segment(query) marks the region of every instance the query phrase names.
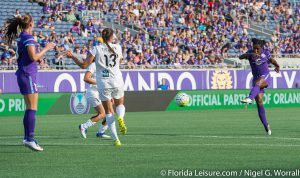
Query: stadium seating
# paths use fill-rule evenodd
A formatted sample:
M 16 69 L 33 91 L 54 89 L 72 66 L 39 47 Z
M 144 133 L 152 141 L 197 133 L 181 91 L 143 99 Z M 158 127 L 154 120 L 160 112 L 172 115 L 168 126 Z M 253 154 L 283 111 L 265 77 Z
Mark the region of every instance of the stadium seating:
M 49 16 L 42 13 L 42 7 L 35 3 L 31 3 L 26 0 L 0 0 L 0 5 L 2 9 L 0 13 L 0 23 L 3 24 L 8 17 L 12 17 L 16 9 L 20 10 L 21 14 L 29 13 L 33 16 L 36 21 L 40 19 L 41 16 Z M 267 11 L 267 22 L 262 24 L 253 22 L 255 25 L 250 25 L 250 28 L 246 29 L 248 33 L 248 39 L 254 37 L 266 40 L 271 41 L 270 37 L 280 23 L 280 21 L 273 18 L 273 14 L 269 11 Z M 129 21 L 124 20 L 124 24 L 120 23 L 119 15 L 117 13 L 108 11 L 106 10 L 103 17 L 103 22 L 104 26 L 117 28 L 124 32 L 125 29 L 129 29 L 132 35 L 138 34 L 139 28 L 131 23 L 134 23 Z M 185 24 L 181 24 L 176 21 L 180 16 L 181 13 L 184 13 L 184 6 L 181 6 L 177 11 L 172 13 L 173 18 L 172 23 L 172 27 L 158 27 L 156 22 L 153 23 L 153 27 L 158 31 L 159 35 L 163 33 L 168 34 L 171 30 L 173 26 L 176 29 L 186 29 L 188 26 Z M 68 32 L 74 23 L 62 21 L 60 22 L 55 22 L 55 31 L 58 35 L 63 32 Z M 83 46 L 87 44 L 88 40 L 92 40 L 92 37 L 82 37 L 76 33 L 72 33 L 76 40 L 76 44 Z M 236 57 L 241 53 L 239 48 L 234 47 L 235 44 L 233 43 L 228 51 L 228 57 Z M 49 35 L 54 30 L 48 29 L 44 29 L 37 28 L 33 29 L 37 32 L 41 31 L 45 34 Z M 46 56 L 47 60 L 52 62 L 55 57 L 55 52 L 50 52 Z M 114 2 L 111 0 L 105 1 L 105 3 L 109 6 Z M 300 0 L 289 0 L 290 3 L 299 3 Z M 270 0 L 274 7 L 277 3 L 277 0 Z M 141 17 L 139 20 L 142 22 L 148 17 Z M 71 50 L 75 45 L 70 45 Z

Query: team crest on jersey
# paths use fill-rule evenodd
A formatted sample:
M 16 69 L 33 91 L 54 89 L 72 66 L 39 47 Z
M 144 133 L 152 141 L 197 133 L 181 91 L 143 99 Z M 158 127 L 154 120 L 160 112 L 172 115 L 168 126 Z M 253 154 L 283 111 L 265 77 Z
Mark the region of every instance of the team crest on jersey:
M 260 59 L 256 59 L 258 60 L 255 60 L 255 64 L 258 65 L 260 65 L 264 62 Z
M 232 89 L 233 87 L 232 83 L 233 85 L 232 77 L 230 73 L 227 69 L 224 69 L 220 70 L 214 70 L 213 74 L 211 78 L 211 82 L 212 86 L 211 89 Z
M 266 58 L 266 56 L 263 52 L 261 55 L 261 58 Z
M 89 113 L 90 108 L 89 104 L 86 99 L 83 93 L 73 93 L 70 98 L 70 109 L 73 115 L 74 114 L 84 114 Z

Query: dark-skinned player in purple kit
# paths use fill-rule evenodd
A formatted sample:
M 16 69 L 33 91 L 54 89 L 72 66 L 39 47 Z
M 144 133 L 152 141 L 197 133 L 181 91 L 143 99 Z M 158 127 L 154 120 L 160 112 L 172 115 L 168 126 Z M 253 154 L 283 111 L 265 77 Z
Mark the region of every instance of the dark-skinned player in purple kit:
M 252 70 L 253 79 L 252 82 L 252 88 L 250 92 L 249 96 L 242 100 L 241 99 L 241 103 L 248 104 L 252 104 L 253 100 L 255 99 L 257 105 L 258 113 L 260 119 L 268 135 L 271 135 L 271 129 L 266 117 L 265 109 L 263 105 L 263 98 L 265 90 L 268 86 L 270 82 L 270 77 L 269 64 L 273 64 L 275 66 L 275 70 L 278 74 L 280 71 L 280 67 L 277 62 L 271 55 L 269 50 L 265 48 L 265 43 L 267 43 L 263 40 L 255 39 L 255 37 L 252 41 L 253 45 L 253 49 L 248 51 L 248 52 L 238 57 L 241 59 L 248 59 Z
M 38 52 L 36 48 L 37 44 L 34 40 L 32 33 L 34 26 L 34 21 L 32 17 L 28 14 L 21 17 L 15 17 L 7 20 L 4 27 L 4 31 L 5 33 L 4 38 L 10 46 L 15 39 L 17 42 L 17 58 L 18 68 L 16 72 L 18 87 L 19 85 L 20 92 L 24 97 L 26 105 L 26 109 L 23 120 L 24 130 L 24 137 L 23 144 L 27 147 L 35 151 L 43 151 L 43 149 L 37 142 L 34 137 L 36 114 L 38 102 L 38 93 L 36 83 L 37 67 L 37 63 L 44 55 L 48 51 L 54 48 L 55 44 L 49 42 L 42 50 Z

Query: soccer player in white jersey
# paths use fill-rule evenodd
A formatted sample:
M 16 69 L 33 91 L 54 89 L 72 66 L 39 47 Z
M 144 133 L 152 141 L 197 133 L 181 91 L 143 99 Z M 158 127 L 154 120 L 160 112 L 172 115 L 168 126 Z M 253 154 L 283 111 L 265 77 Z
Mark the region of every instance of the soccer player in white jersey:
M 90 84 L 90 86 L 86 91 L 85 97 L 91 106 L 92 107 L 97 111 L 97 115 L 94 116 L 89 119 L 84 123 L 79 125 L 79 129 L 81 134 L 85 139 L 86 137 L 87 129 L 92 126 L 96 124 L 98 121 L 103 120 L 102 124 L 100 124 L 100 126 L 99 130 L 96 135 L 97 137 L 102 138 L 110 138 L 110 136 L 106 135 L 105 132 L 106 131 L 108 127 L 104 118 L 105 118 L 105 111 L 102 104 L 100 99 L 99 98 L 99 94 L 97 89 L 96 80 L 96 68 L 95 63 L 92 63 L 87 69 L 87 70 L 84 77 L 84 81 L 89 84 Z
M 108 127 L 115 142 L 115 146 L 121 146 L 121 143 L 118 137 L 116 130 L 114 112 L 112 98 L 116 106 L 116 111 L 122 134 L 126 134 L 127 130 L 123 119 L 125 114 L 124 99 L 123 81 L 122 74 L 119 68 L 120 60 L 123 58 L 121 46 L 118 44 L 112 44 L 113 40 L 113 30 L 109 28 L 105 28 L 102 32 L 103 43 L 98 46 L 95 46 L 84 61 L 79 60 L 73 55 L 71 51 L 68 50 L 67 57 L 73 59 L 76 64 L 83 68 L 87 68 L 95 59 L 96 69 L 96 80 L 97 86 L 101 100 L 105 109 L 106 116 L 106 120 Z

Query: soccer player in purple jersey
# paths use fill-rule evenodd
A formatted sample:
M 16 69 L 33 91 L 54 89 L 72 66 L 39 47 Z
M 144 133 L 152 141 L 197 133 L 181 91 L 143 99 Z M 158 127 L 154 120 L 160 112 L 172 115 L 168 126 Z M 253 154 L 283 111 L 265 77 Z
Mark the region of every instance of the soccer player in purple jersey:
M 257 105 L 258 113 L 260 119 L 268 135 L 271 135 L 271 130 L 266 117 L 265 110 L 263 104 L 264 89 L 267 88 L 269 83 L 270 77 L 269 78 L 270 73 L 269 68 L 268 69 L 270 63 L 274 65 L 275 66 L 275 70 L 278 74 L 280 71 L 280 67 L 277 62 L 271 55 L 269 51 L 269 50 L 264 48 L 265 42 L 264 40 L 260 40 L 253 38 L 255 39 L 252 39 L 253 46 L 253 50 L 250 50 L 246 53 L 238 57 L 241 59 L 248 59 L 252 70 L 253 79 L 252 84 L 252 88 L 250 93 L 249 96 L 242 100 L 241 99 L 241 103 L 250 104 L 252 104 L 253 99 L 255 99 Z
M 41 59 L 47 51 L 51 50 L 55 47 L 53 43 L 48 43 L 43 50 L 39 51 L 41 52 L 36 51 L 36 47 L 37 43 L 33 39 L 32 32 L 34 28 L 34 19 L 28 14 L 21 17 L 15 17 L 7 20 L 6 24 L 4 28 L 5 34 L 4 38 L 10 46 L 13 40 L 17 40 L 17 56 L 18 70 L 16 71 L 17 81 L 20 91 L 24 98 L 26 105 L 26 110 L 24 116 L 23 122 L 24 128 L 24 137 L 23 144 L 27 147 L 33 150 L 38 151 L 43 151 L 43 147 L 39 146 L 34 137 L 35 124 L 38 99 L 38 93 L 36 85 L 37 65 L 37 61 Z M 21 32 L 19 35 L 19 29 Z

